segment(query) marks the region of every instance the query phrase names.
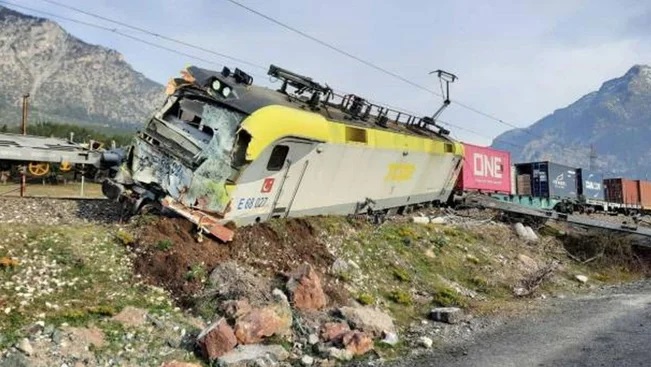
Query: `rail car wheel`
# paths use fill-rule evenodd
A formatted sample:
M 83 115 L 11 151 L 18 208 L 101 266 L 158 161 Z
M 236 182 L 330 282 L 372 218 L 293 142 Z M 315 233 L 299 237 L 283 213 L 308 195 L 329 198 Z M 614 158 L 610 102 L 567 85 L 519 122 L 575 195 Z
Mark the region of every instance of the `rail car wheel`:
M 61 172 L 68 172 L 72 169 L 72 165 L 70 162 L 66 161 L 62 161 L 59 168 Z
M 47 175 L 50 171 L 50 167 L 49 163 L 43 162 L 30 162 L 28 166 L 29 173 L 35 176 L 39 177 Z

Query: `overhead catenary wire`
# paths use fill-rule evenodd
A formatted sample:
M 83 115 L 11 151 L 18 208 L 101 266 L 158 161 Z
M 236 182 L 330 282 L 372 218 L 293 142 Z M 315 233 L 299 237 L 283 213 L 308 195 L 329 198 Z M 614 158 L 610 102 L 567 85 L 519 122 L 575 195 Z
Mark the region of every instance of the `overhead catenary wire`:
M 266 68 L 258 64 L 220 52 L 198 45 L 162 34 L 137 26 L 132 25 L 127 23 L 104 16 L 53 0 L 40 0 L 40 1 L 52 4 L 61 7 L 99 19 L 137 31 L 141 32 L 160 39 L 198 50 L 233 61 L 266 70 Z
M 41 0 L 41 1 L 63 7 L 70 10 L 131 29 L 153 37 L 212 54 L 217 56 L 265 70 L 266 68 L 258 64 L 188 42 L 176 39 L 141 27 L 136 26 L 88 11 L 52 0 Z M 83 21 L 41 10 L 28 7 L 4 0 L 0 0 L 0 3 L 42 14 L 55 18 L 107 31 L 144 44 L 199 61 L 223 67 L 221 63 L 175 49 L 126 33 L 121 30 Z M 379 71 L 387 73 L 407 83 L 441 97 L 442 95 L 428 88 L 413 82 L 399 75 L 337 48 L 305 33 L 254 10 L 234 0 L 226 0 L 254 13 L 317 42 L 367 65 Z M 525 146 L 509 142 L 501 138 L 494 139 L 470 129 L 456 124 L 437 119 L 437 121 L 447 126 L 453 127 L 490 140 L 499 140 L 506 144 L 523 149 Z M 516 129 L 523 129 L 493 116 L 457 101 L 452 102 L 456 104 L 481 115 Z M 382 102 L 378 103 L 397 110 L 401 110 L 415 115 L 419 114 L 394 107 Z M 252 75 L 263 78 L 265 77 L 252 72 Z M 570 151 L 566 146 L 560 148 Z M 524 132 L 531 133 L 525 128 Z

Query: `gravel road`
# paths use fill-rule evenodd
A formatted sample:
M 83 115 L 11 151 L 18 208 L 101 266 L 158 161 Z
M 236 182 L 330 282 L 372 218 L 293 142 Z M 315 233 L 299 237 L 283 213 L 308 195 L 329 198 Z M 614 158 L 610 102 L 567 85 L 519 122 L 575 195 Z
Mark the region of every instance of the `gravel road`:
M 397 367 L 408 366 L 519 366 L 651 366 L 651 281 L 604 289 L 597 294 L 575 298 L 550 300 L 545 310 L 533 316 L 514 320 L 483 334 L 478 334 L 472 342 L 455 346 L 441 348 L 419 356 L 394 362 L 386 365 Z

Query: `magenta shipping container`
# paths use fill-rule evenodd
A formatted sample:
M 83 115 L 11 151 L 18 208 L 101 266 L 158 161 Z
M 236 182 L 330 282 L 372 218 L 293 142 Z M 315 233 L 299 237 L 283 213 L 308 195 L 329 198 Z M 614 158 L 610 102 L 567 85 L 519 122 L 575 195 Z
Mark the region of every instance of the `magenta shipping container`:
M 463 143 L 464 149 L 464 164 L 457 184 L 458 188 L 464 191 L 470 191 L 487 192 L 511 194 L 511 161 L 509 152 L 500 150 Z

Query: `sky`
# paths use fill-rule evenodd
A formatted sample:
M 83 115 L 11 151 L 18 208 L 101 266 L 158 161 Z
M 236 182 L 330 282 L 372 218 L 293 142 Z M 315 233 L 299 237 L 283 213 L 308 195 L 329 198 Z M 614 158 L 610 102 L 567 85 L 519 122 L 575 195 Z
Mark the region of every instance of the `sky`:
M 623 75 L 633 64 L 651 64 L 651 3 L 644 1 L 567 0 L 527 1 L 425 0 L 332 0 L 328 1 L 282 0 L 237 0 L 245 5 L 429 89 L 440 92 L 439 80 L 430 71 L 441 69 L 454 73 L 459 79 L 451 85 L 451 105 L 440 118 L 461 128 L 451 127 L 452 136 L 470 143 L 488 146 L 494 137 L 514 126 L 525 127 L 601 86 L 604 81 Z M 383 73 L 294 33 L 225 0 L 55 0 L 62 3 L 241 59 L 266 68 L 272 64 L 306 75 L 337 90 L 353 93 L 424 115 L 431 115 L 441 104 L 442 98 Z M 206 60 L 201 61 L 152 47 L 108 31 L 53 18 L 73 35 L 89 43 L 117 49 L 136 70 L 162 84 L 189 64 L 218 69 L 225 65 L 252 73 L 255 83 L 272 85 L 264 70 L 165 41 L 61 7 L 44 0 L 6 0 L 26 7 L 109 27 Z M 11 6 L 2 4 L 24 13 L 45 17 L 49 16 Z M 484 113 L 480 114 L 463 107 L 457 102 Z M 492 116 L 506 123 L 499 123 L 483 114 Z

